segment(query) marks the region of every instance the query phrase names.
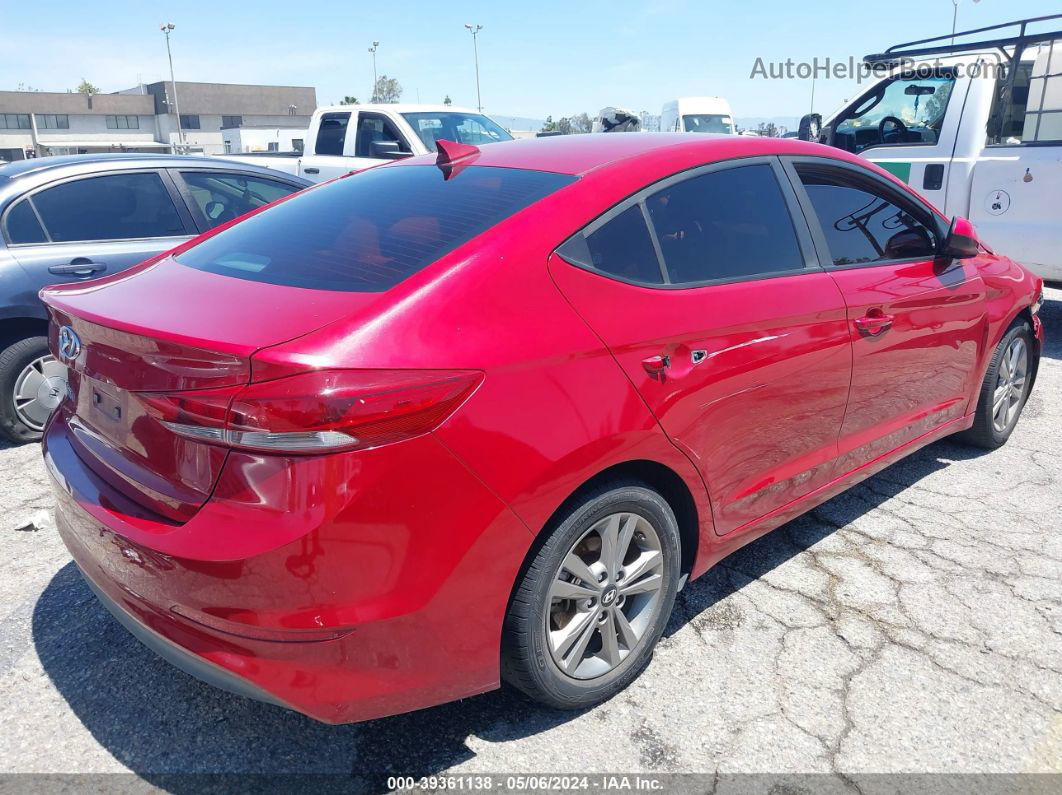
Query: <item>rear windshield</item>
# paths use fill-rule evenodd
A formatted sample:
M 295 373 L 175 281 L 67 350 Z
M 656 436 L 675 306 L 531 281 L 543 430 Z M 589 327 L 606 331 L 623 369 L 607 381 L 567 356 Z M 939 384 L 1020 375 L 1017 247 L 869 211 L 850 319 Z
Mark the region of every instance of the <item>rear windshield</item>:
M 536 201 L 574 181 L 576 177 L 545 172 L 491 167 L 468 167 L 446 179 L 442 170 L 433 166 L 400 166 L 373 169 L 311 190 L 244 221 L 187 250 L 177 259 L 181 264 L 207 272 L 278 285 L 338 291 L 377 292 L 387 290 L 469 240 Z

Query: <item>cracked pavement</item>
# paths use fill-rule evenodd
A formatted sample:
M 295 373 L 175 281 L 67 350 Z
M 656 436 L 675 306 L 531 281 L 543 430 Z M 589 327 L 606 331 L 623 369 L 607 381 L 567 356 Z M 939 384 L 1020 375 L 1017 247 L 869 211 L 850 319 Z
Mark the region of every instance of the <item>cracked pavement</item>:
M 685 589 L 649 670 L 629 689 L 601 707 L 577 714 L 551 713 L 506 690 L 417 713 L 355 726 L 327 727 L 297 715 L 213 690 L 167 665 L 138 644 L 97 604 L 68 561 L 50 515 L 51 501 L 37 445 L 0 449 L 0 528 L 5 550 L 0 565 L 0 772 L 130 772 L 165 788 L 166 774 L 191 772 L 352 773 L 378 783 L 388 774 L 577 772 L 832 773 L 845 777 L 868 773 L 1062 773 L 1062 345 L 1062 289 L 1052 289 L 1043 312 L 1049 338 L 1035 391 L 1008 446 L 988 454 L 944 439 L 736 553 Z

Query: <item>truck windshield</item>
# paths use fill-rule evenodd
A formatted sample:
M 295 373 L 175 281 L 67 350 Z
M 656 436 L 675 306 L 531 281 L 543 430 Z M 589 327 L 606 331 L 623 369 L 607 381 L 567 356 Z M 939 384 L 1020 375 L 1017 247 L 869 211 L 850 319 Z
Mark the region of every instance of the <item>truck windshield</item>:
M 436 141 L 440 139 L 478 146 L 495 142 L 512 140 L 512 136 L 496 123 L 481 114 L 464 113 L 456 112 L 419 112 L 402 114 L 426 147 L 433 152 L 437 151 Z
M 356 292 L 381 292 L 389 289 L 471 239 L 542 198 L 575 181 L 573 176 L 520 169 L 472 166 L 449 178 L 435 166 L 385 166 L 312 188 L 208 238 L 176 257 L 178 264 L 211 273 L 252 281 L 303 288 Z
M 687 114 L 682 117 L 684 131 L 698 133 L 717 133 L 730 134 L 734 132 L 733 120 L 729 115 L 707 114 Z

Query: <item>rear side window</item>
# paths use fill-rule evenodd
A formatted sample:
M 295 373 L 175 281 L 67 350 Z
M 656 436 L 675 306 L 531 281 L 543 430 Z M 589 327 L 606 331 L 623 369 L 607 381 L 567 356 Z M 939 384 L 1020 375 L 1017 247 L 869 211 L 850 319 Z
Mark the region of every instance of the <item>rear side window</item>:
M 848 266 L 904 259 L 932 259 L 936 254 L 936 234 L 929 226 L 891 198 L 885 191 L 854 176 L 829 170 L 797 166 L 798 172 L 826 239 L 833 266 Z
M 345 139 L 351 113 L 338 112 L 336 113 L 323 113 L 320 120 L 316 142 L 315 153 L 319 155 L 329 155 L 342 156 L 344 152 Z
M 13 206 L 6 216 L 5 223 L 6 236 L 10 244 L 30 244 L 46 242 L 47 238 L 28 199 L 23 199 Z
M 664 284 L 658 260 L 640 203 L 631 206 L 590 234 L 577 234 L 557 251 L 562 257 L 622 280 L 653 284 Z
M 171 197 L 157 173 L 130 173 L 88 178 L 67 182 L 34 194 L 31 199 L 53 242 L 138 239 L 179 236 L 187 233 Z
M 671 283 L 679 284 L 741 278 L 804 269 L 805 265 L 788 208 L 771 166 L 760 164 L 709 172 L 677 183 L 650 196 L 646 202 L 660 245 Z
M 435 166 L 399 166 L 373 169 L 313 189 L 239 223 L 184 252 L 177 261 L 198 270 L 260 282 L 305 288 L 360 292 L 381 292 L 395 285 L 520 210 L 574 181 L 573 176 L 508 168 L 468 167 L 447 178 Z
M 257 176 L 233 173 L 206 171 L 180 172 L 191 194 L 211 229 L 299 190 L 299 188 L 286 183 Z

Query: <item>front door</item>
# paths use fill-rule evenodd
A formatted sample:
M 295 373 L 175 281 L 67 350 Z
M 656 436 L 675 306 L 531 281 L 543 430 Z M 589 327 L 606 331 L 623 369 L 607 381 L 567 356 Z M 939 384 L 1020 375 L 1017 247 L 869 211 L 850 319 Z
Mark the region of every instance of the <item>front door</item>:
M 861 169 L 808 159 L 793 162 L 794 181 L 802 186 L 820 247 L 827 253 L 829 273 L 839 286 L 846 302 L 853 355 L 851 392 L 839 439 L 839 475 L 884 455 L 937 427 L 967 414 L 987 327 L 985 285 L 972 262 L 945 260 L 936 256 L 944 232 L 931 211 L 905 191 Z
M 550 270 L 559 288 L 606 344 L 672 440 L 697 464 L 710 491 L 717 534 L 735 532 L 824 484 L 844 412 L 850 378 L 851 356 L 843 299 L 834 281 L 811 260 L 808 230 L 802 219 L 794 225 L 790 189 L 779 182 L 780 168 L 772 157 L 702 169 L 670 179 L 622 203 L 564 244 L 550 262 Z

